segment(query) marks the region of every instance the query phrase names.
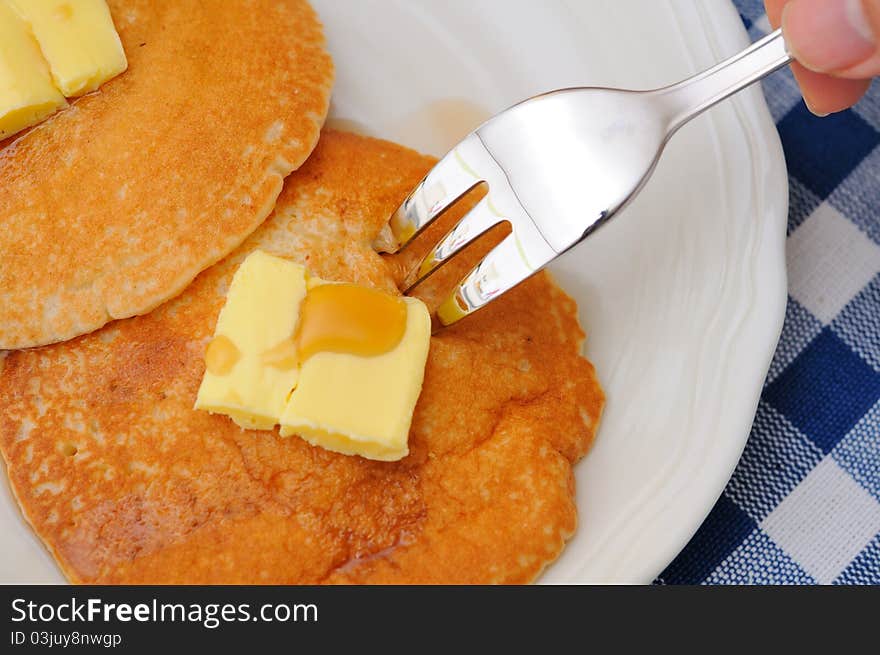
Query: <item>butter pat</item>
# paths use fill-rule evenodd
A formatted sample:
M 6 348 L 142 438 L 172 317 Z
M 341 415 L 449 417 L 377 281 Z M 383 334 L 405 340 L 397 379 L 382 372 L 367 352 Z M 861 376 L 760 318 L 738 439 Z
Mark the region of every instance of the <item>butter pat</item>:
M 296 384 L 299 372 L 292 340 L 298 317 L 300 305 L 307 292 L 305 267 L 257 250 L 246 258 L 234 275 L 228 291 L 226 303 L 219 315 L 214 336 L 206 351 L 206 371 L 197 396 L 195 408 L 228 415 L 241 427 L 253 429 L 272 429 L 278 422 L 290 392 Z
M 39 47 L 28 26 L 4 1 L 0 0 L 0 141 L 43 120 L 66 104 L 66 100 L 53 85 L 48 67 L 41 54 Z
M 50 70 L 55 86 L 67 97 L 79 96 L 95 90 L 103 83 L 126 70 L 128 62 L 105 0 L 2 0 L 10 3 L 29 24 Z
M 423 302 L 413 298 L 402 298 L 407 310 L 406 326 L 402 339 L 394 348 L 383 354 L 366 357 L 347 353 L 321 352 L 314 354 L 302 364 L 298 383 L 281 415 L 281 436 L 297 434 L 310 443 L 341 453 L 388 461 L 400 459 L 408 454 L 408 436 L 413 412 L 421 390 L 430 340 L 431 326 L 429 314 Z
M 271 429 L 280 422 L 282 436 L 299 435 L 309 443 L 341 453 L 379 460 L 398 460 L 408 454 L 408 435 L 415 405 L 420 395 L 430 341 L 431 323 L 427 308 L 419 299 L 399 297 L 357 285 L 334 283 L 309 277 L 303 267 L 256 250 L 245 259 L 234 276 L 212 340 L 206 351 L 206 371 L 194 407 L 226 414 L 244 428 Z

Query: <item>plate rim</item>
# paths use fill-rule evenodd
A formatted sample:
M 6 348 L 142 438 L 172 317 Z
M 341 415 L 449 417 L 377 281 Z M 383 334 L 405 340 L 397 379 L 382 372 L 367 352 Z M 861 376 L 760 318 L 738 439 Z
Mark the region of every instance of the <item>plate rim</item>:
M 740 460 L 749 438 L 762 392 L 781 334 L 787 306 L 787 275 L 785 251 L 789 197 L 789 183 L 784 153 L 778 132 L 760 85 L 740 93 L 732 102 L 736 109 L 737 121 L 749 139 L 749 147 L 752 163 L 752 176 L 761 199 L 756 204 L 757 228 L 766 244 L 763 257 L 756 269 L 773 271 L 774 279 L 762 279 L 755 292 L 755 303 L 762 295 L 776 310 L 768 319 L 761 357 L 763 374 L 749 394 L 752 410 L 739 440 L 739 447 L 731 451 L 723 466 L 725 471 L 703 495 L 707 500 L 703 513 L 694 512 L 687 526 L 682 527 L 679 537 L 657 552 L 652 563 L 644 568 L 654 574 L 641 576 L 641 584 L 651 584 L 682 551 L 700 528 L 725 490 Z M 722 11 L 712 11 L 703 3 L 694 3 L 693 8 L 702 25 L 707 42 L 720 62 L 723 52 L 732 52 L 747 47 L 752 41 L 732 0 L 725 0 Z M 671 9 L 679 22 L 681 9 L 679 5 L 672 5 Z M 686 48 L 693 54 L 693 41 L 686 41 Z M 761 143 L 763 147 L 755 148 L 754 143 Z

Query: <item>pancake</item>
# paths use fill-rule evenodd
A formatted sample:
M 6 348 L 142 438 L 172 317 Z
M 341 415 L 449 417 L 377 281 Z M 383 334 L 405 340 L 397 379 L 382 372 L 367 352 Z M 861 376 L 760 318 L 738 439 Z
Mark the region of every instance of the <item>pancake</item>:
M 231 252 L 269 215 L 286 176 L 301 165 L 313 149 L 328 109 L 334 71 L 318 18 L 305 0 L 240 0 L 220 2 L 197 0 L 108 0 L 129 64 L 127 71 L 42 124 L 5 145 L 0 156 L 0 349 L 22 348 L 64 340 L 97 329 L 110 320 L 145 313 L 181 291 L 200 272 Z
M 369 246 L 400 201 L 433 163 L 429 158 L 388 142 L 326 130 L 311 158 L 287 182 L 272 216 L 233 254 L 201 274 L 181 295 L 149 314 L 116 322 L 98 331 L 61 344 L 7 354 L 0 376 L 0 446 L 15 494 L 26 517 L 73 583 L 519 583 L 531 580 L 558 555 L 576 526 L 572 465 L 589 450 L 604 401 L 591 364 L 579 355 L 583 337 L 574 302 L 541 273 L 474 315 L 432 337 L 423 390 L 414 415 L 408 456 L 399 462 L 380 462 L 337 454 L 273 432 L 243 431 L 225 417 L 191 409 L 204 371 L 203 356 L 235 267 L 256 247 L 304 263 L 316 276 L 394 291 L 400 274 L 395 263 L 375 253 Z

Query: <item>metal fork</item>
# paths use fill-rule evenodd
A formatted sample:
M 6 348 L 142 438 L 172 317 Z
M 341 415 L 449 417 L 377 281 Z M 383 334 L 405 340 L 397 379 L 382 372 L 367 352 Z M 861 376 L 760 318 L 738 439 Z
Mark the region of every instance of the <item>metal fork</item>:
M 482 234 L 500 222 L 508 221 L 513 231 L 478 263 L 438 306 L 436 318 L 442 326 L 449 325 L 485 306 L 591 234 L 620 210 L 640 191 L 652 172 L 669 138 L 684 124 L 709 107 L 792 61 L 779 29 L 728 60 L 679 83 L 657 89 L 640 91 L 590 87 L 562 89 L 530 98 L 494 116 L 471 133 L 441 159 L 409 195 L 389 221 L 390 228 L 373 246 L 381 252 L 396 253 L 465 193 L 484 182 L 489 192 L 408 272 L 403 285 L 406 294 Z

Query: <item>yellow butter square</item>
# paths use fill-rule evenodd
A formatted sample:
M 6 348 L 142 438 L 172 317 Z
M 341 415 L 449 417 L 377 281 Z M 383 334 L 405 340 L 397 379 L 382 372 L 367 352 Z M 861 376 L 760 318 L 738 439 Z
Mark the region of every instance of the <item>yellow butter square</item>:
M 1 0 L 10 3 L 29 24 L 45 59 L 48 63 L 55 86 L 67 97 L 79 96 L 95 90 L 103 83 L 126 70 L 127 60 L 121 43 L 105 0 Z
M 291 358 L 292 340 L 299 314 L 299 307 L 307 291 L 305 267 L 258 250 L 247 257 L 237 270 L 229 287 L 226 303 L 220 313 L 215 330 L 215 341 L 208 347 L 206 371 L 198 393 L 195 408 L 229 415 L 242 427 L 257 429 L 272 429 L 277 423 L 289 393 L 296 383 L 298 375 L 295 358 Z M 211 366 L 212 347 L 217 343 L 225 345 L 229 358 L 220 353 L 222 359 L 234 359 L 228 370 Z
M 28 25 L 4 0 L 0 0 L 0 141 L 44 119 L 67 104 L 65 98 L 54 86 L 46 63 Z

